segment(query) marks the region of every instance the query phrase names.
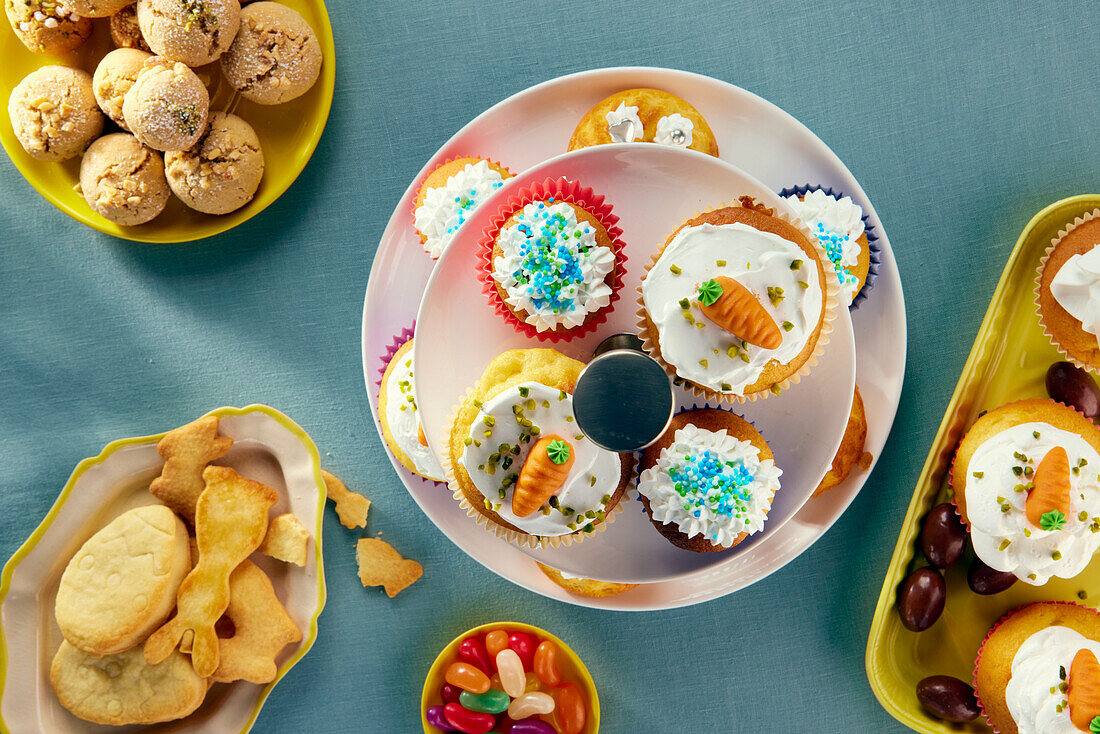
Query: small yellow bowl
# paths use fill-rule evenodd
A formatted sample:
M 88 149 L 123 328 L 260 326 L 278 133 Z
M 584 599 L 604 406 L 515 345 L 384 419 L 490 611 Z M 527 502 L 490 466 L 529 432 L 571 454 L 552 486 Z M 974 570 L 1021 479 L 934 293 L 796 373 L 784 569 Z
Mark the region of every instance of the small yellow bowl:
M 235 113 L 253 126 L 261 142 L 265 160 L 264 176 L 253 200 L 239 210 L 223 215 L 207 215 L 190 209 L 171 196 L 162 214 L 146 224 L 128 227 L 115 224 L 92 211 L 78 189 L 81 156 L 60 163 L 40 161 L 28 155 L 16 138 L 8 114 L 0 114 L 0 140 L 12 161 L 31 186 L 63 212 L 91 228 L 119 238 L 150 243 L 172 243 L 193 241 L 221 233 L 255 216 L 273 202 L 295 181 L 314 151 L 324 129 L 333 97 L 335 74 L 335 50 L 330 22 L 323 0 L 279 0 L 301 14 L 315 32 L 324 58 L 318 80 L 306 94 L 283 105 L 261 106 L 240 98 L 223 78 L 218 62 L 194 70 L 207 83 L 211 96 L 211 109 Z M 109 34 L 109 20 L 96 18 L 93 34 L 84 44 L 69 54 L 54 57 L 30 52 L 9 28 L 0 26 L 0 87 L 5 104 L 13 88 L 28 74 L 41 66 L 59 64 L 77 67 L 93 73 L 100 59 L 114 47 Z M 115 130 L 109 120 L 104 133 Z
M 563 679 L 575 682 L 585 691 L 587 712 L 586 722 L 581 734 L 598 734 L 600 721 L 600 707 L 596 686 L 584 663 L 576 653 L 558 637 L 540 628 L 520 622 L 498 622 L 481 625 L 466 631 L 455 638 L 442 650 L 433 663 L 426 677 L 421 700 L 422 721 L 425 734 L 440 734 L 440 730 L 429 724 L 426 714 L 428 707 L 443 704 L 439 692 L 444 682 L 445 669 L 457 659 L 457 647 L 467 637 L 483 634 L 496 629 L 527 632 L 555 643 L 561 654 L 557 662 Z

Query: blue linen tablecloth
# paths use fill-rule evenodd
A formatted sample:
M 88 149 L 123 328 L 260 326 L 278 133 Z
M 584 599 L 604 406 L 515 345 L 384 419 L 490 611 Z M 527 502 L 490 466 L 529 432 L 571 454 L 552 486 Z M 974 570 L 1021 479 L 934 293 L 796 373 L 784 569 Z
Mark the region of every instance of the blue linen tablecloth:
M 330 8 L 339 56 L 336 93 L 329 125 L 313 159 L 291 190 L 259 217 L 224 235 L 185 246 L 140 245 L 100 235 L 65 217 L 34 192 L 5 157 L 0 164 L 0 559 L 9 556 L 44 516 L 75 464 L 115 438 L 163 431 L 220 405 L 267 403 L 287 412 L 313 436 L 328 467 L 374 500 L 369 527 L 424 564 L 424 577 L 394 600 L 357 582 L 352 534 L 328 511 L 324 538 L 329 597 L 314 650 L 278 686 L 256 723 L 256 732 L 417 732 L 422 678 L 439 647 L 468 626 L 495 619 L 522 619 L 555 631 L 583 656 L 600 688 L 604 732 L 881 732 L 901 729 L 874 700 L 864 674 L 864 644 L 879 589 L 913 485 L 1006 257 L 1029 216 L 1055 199 L 1096 190 L 1100 55 L 1093 5 L 1055 2 L 938 4 L 891 2 L 795 3 L 674 2 L 331 1 Z M 546 600 L 501 580 L 459 552 L 420 512 L 391 469 L 367 406 L 360 360 L 360 311 L 373 253 L 393 206 L 423 162 L 460 126 L 498 100 L 546 78 L 612 64 L 686 68 L 740 85 L 783 107 L 817 133 L 849 166 L 877 208 L 895 249 L 908 303 L 909 366 L 897 422 L 877 468 L 850 509 L 816 545 L 781 571 L 748 589 L 701 606 L 649 614 L 605 613 Z

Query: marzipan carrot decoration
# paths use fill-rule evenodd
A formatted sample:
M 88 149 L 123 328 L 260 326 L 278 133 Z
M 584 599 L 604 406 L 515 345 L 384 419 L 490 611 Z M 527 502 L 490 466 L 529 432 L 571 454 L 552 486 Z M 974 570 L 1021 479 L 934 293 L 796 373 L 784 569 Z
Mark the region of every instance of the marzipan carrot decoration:
M 1070 499 L 1070 471 L 1068 455 L 1064 448 L 1057 446 L 1049 451 L 1040 462 L 1033 475 L 1033 488 L 1029 491 L 1025 506 L 1028 520 L 1035 526 L 1045 530 L 1056 530 L 1061 528 L 1069 511 Z
M 562 487 L 574 462 L 574 453 L 572 445 L 561 437 L 551 434 L 539 439 L 532 448 L 525 461 L 516 482 L 512 499 L 512 512 L 518 517 L 526 517 L 537 510 Z
M 772 317 L 749 289 L 737 281 L 725 276 L 719 276 L 700 284 L 697 297 L 704 315 L 715 324 L 748 343 L 767 349 L 777 349 L 782 343 L 782 332 Z
M 418 423 L 418 442 L 423 446 L 427 446 L 426 436 L 425 436 L 422 425 Z
M 1067 697 L 1071 722 L 1079 730 L 1087 732 L 1095 730 L 1089 728 L 1094 719 L 1100 715 L 1100 662 L 1091 650 L 1081 649 L 1074 655 L 1068 678 Z

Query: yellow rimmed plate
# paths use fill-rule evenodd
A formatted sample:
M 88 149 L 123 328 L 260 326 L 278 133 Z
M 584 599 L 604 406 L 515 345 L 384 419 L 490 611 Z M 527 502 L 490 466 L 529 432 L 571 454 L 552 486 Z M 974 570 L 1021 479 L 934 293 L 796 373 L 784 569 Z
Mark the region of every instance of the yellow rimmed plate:
M 322 48 L 323 62 L 317 83 L 304 95 L 283 105 L 261 106 L 242 99 L 227 84 L 217 62 L 194 70 L 207 84 L 211 94 L 211 110 L 231 111 L 254 126 L 266 157 L 264 176 L 253 200 L 239 210 L 222 216 L 203 214 L 190 209 L 171 196 L 165 210 L 150 223 L 124 228 L 92 212 L 78 189 L 80 156 L 61 163 L 42 162 L 28 155 L 16 139 L 7 113 L 0 120 L 0 140 L 13 163 L 30 185 L 56 207 L 78 221 L 98 231 L 124 239 L 153 243 L 171 243 L 197 240 L 226 231 L 262 212 L 294 182 L 314 152 L 327 120 L 333 96 L 335 76 L 335 52 L 331 26 L 323 0 L 279 0 L 301 14 L 312 27 Z M 13 88 L 29 73 L 42 66 L 54 64 L 74 66 L 93 73 L 99 60 L 114 47 L 109 35 L 109 19 L 96 19 L 93 36 L 74 52 L 57 57 L 31 53 L 8 27 L 0 28 L 0 86 L 5 104 Z M 108 122 L 104 133 L 116 130 Z
M 52 613 L 59 580 L 69 559 L 90 536 L 124 511 L 157 501 L 146 491 L 151 480 L 158 475 L 163 462 L 155 447 L 163 434 L 112 441 L 97 456 L 80 461 L 44 520 L 5 565 L 0 580 L 0 730 L 62 734 L 114 729 L 83 723 L 61 707 L 49 683 L 49 665 L 62 639 Z M 250 730 L 272 688 L 311 648 L 317 636 L 317 620 L 326 600 L 321 537 L 326 495 L 317 448 L 307 434 L 287 416 L 268 406 L 254 405 L 243 408 L 223 407 L 208 413 L 220 417 L 220 433 L 235 438 L 231 451 L 216 463 L 233 467 L 243 475 L 274 487 L 281 494 L 271 516 L 292 511 L 312 533 L 307 564 L 302 569 L 254 553 L 252 559 L 268 574 L 280 600 L 303 633 L 303 640 L 279 653 L 277 678 L 263 686 L 242 682 L 214 685 L 199 710 L 185 719 L 142 728 L 153 733 L 181 732 L 196 727 L 210 734 L 243 734 Z

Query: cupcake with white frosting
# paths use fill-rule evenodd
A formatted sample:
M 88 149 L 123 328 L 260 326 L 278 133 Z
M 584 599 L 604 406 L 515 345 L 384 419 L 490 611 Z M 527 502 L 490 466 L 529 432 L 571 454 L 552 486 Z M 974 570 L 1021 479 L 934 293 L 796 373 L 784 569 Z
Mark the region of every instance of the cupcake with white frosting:
M 485 199 L 503 185 L 503 181 L 512 176 L 507 168 L 491 160 L 472 156 L 464 156 L 448 160 L 436 167 L 423 181 L 417 191 L 413 204 L 414 227 L 426 252 L 434 259 L 438 259 L 462 225 Z
M 643 276 L 640 292 L 639 328 L 645 349 L 662 363 L 673 377 L 685 381 L 697 396 L 733 402 L 773 395 L 810 369 L 825 344 L 834 314 L 837 280 L 825 273 L 825 255 L 801 227 L 744 196 L 740 205 L 711 210 L 690 218 L 668 237 Z
M 1071 734 L 1100 731 L 1100 614 L 1083 606 L 1062 602 L 1036 602 L 1016 609 L 1003 617 L 988 633 L 978 653 L 974 673 L 975 694 L 990 726 L 1001 734 Z
M 648 88 L 633 88 L 614 93 L 594 105 L 580 120 L 571 137 L 568 150 L 610 143 L 653 143 L 672 147 L 687 148 L 718 157 L 719 152 L 715 136 L 706 120 L 696 108 L 681 97 L 664 90 Z
M 601 448 L 584 436 L 573 416 L 572 389 L 584 365 L 548 348 L 507 351 L 493 360 L 456 412 L 449 428 L 449 447 L 443 463 L 449 485 L 467 514 L 500 536 L 527 546 L 567 544 L 602 527 L 617 509 L 631 475 L 631 458 Z
M 1100 249 L 1100 208 L 1079 217 L 1060 232 L 1047 250 L 1038 270 L 1036 297 L 1039 318 L 1045 332 L 1059 350 L 1078 366 L 1096 372 L 1100 369 Z
M 771 450 L 761 434 L 748 422 L 728 411 L 711 409 L 695 409 L 675 415 L 664 435 L 643 452 L 637 490 L 653 525 L 675 546 L 696 552 L 711 552 L 729 549 L 763 529 L 775 492 L 779 490 L 782 471 L 775 465 Z
M 1073 578 L 1083 571 L 1100 547 L 1100 431 L 1092 422 L 1072 409 L 1048 399 L 1032 399 L 1012 403 L 990 411 L 977 420 L 960 442 L 952 465 L 951 484 L 959 514 L 968 527 L 975 552 L 990 568 L 1012 573 L 1026 583 L 1039 586 L 1054 577 Z
M 379 385 L 378 414 L 384 439 L 397 461 L 410 471 L 432 481 L 443 481 L 443 471 L 439 461 L 428 445 L 419 419 L 413 375 L 413 334 L 406 330 L 402 338 L 406 339 L 387 360 Z

